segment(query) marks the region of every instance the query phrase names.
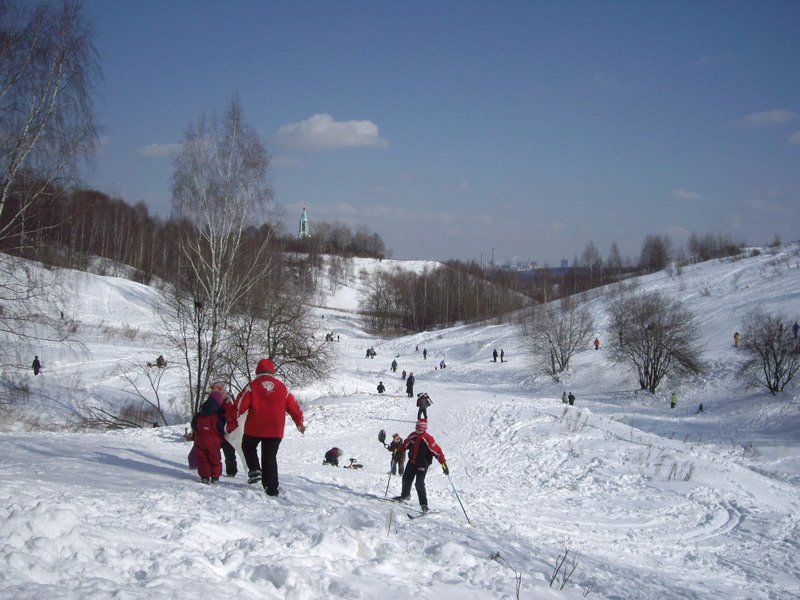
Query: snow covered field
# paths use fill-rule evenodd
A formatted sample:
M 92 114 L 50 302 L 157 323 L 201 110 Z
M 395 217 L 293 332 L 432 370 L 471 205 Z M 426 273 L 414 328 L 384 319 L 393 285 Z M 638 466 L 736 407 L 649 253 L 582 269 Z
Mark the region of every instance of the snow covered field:
M 578 599 L 788 599 L 800 597 L 800 407 L 797 386 L 778 396 L 744 388 L 734 375 L 741 357 L 732 342 L 746 312 L 756 306 L 800 319 L 800 255 L 796 244 L 777 253 L 734 261 L 714 261 L 684 269 L 680 275 L 656 274 L 641 279 L 640 290 L 659 290 L 679 298 L 697 316 L 709 369 L 699 380 L 664 383 L 656 396 L 638 391 L 633 374 L 609 362 L 603 348 L 578 354 L 561 384 L 534 372 L 512 325 L 461 326 L 391 339 L 372 338 L 358 327 L 356 283 L 342 287 L 319 308 L 321 330 L 337 333 L 338 367 L 333 379 L 294 392 L 304 407 L 308 431 L 302 436 L 290 424 L 279 453 L 281 496 L 270 499 L 239 476 L 212 487 L 201 485 L 185 463 L 190 446 L 182 438 L 185 425 L 107 433 L 26 432 L 18 422 L 7 422 L 0 438 L 0 599 L 292 599 Z M 121 372 L 165 352 L 150 307 L 158 292 L 124 279 L 66 272 L 60 283 L 77 291 L 63 310 L 81 323 L 78 332 L 83 348 L 40 347 L 43 374 L 21 373 L 31 392 L 24 409 L 43 425 L 69 420 L 82 405 L 122 402 L 128 394 Z M 400 492 L 399 477 L 388 478 L 389 454 L 377 438 L 378 431 L 411 433 L 417 413 L 400 377 L 388 369 L 395 355 L 401 368 L 416 373 L 416 390 L 430 393 L 429 430 L 447 454 L 451 480 L 434 464 L 426 481 L 433 515 L 410 521 L 405 514 L 418 506 L 414 491 L 408 507 L 381 501 Z M 364 465 L 363 471 L 322 466 L 323 453 L 334 445 Z M 183 379 L 172 366 L 165 373 L 161 394 L 179 395 Z M 601 342 L 606 338 L 605 300 L 591 300 Z M 565 407 L 559 399 L 565 389 L 578 396 L 575 407 Z M 567 550 L 566 564 L 550 587 L 556 562 Z M 492 349 L 505 350 L 506 362 L 491 362 Z M 678 393 L 678 407 L 669 409 L 670 392 Z M 363 358 L 369 345 L 378 351 L 375 359 Z M 375 389 L 380 379 L 388 388 L 382 396 Z M 563 572 L 574 569 L 562 590 Z M 449 368 L 434 369 L 443 357 Z

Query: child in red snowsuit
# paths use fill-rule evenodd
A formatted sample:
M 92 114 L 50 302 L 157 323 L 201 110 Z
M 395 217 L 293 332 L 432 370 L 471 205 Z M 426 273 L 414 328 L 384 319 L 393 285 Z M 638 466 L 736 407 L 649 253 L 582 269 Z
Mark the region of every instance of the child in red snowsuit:
M 201 410 L 193 417 L 191 425 L 194 435 L 195 454 L 198 462 L 198 472 L 202 483 L 218 484 L 222 471 L 221 449 L 224 438 L 224 430 L 226 422 L 224 411 L 225 394 L 218 391 L 213 391 L 205 402 L 201 406 Z

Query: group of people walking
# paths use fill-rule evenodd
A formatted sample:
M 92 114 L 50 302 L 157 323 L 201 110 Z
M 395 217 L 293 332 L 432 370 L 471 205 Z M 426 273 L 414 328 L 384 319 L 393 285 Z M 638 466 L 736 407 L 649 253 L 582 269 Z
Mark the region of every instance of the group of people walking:
M 233 477 L 237 474 L 235 449 L 225 438 L 226 433 L 230 436 L 240 427 L 239 419 L 245 418 L 241 435 L 241 448 L 247 467 L 249 484 L 261 483 L 267 495 L 274 496 L 279 495 L 279 476 L 277 462 L 277 453 L 283 438 L 287 413 L 301 434 L 305 433 L 304 416 L 300 407 L 283 382 L 275 377 L 275 368 L 272 360 L 266 358 L 259 361 L 256 370 L 256 375 L 233 400 L 222 383 L 213 383 L 209 396 L 192 420 L 194 450 L 198 472 L 202 483 L 214 484 L 219 482 L 222 471 L 221 450 L 225 453 L 226 475 Z

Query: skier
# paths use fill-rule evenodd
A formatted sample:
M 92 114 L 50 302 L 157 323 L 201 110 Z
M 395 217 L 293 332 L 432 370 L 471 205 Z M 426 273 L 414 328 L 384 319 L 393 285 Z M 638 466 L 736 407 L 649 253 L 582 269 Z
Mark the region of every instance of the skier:
M 496 348 L 495 350 L 494 348 L 493 353 L 493 362 L 497 362 L 498 353 Z
M 425 418 L 426 422 L 428 418 L 427 413 L 427 408 L 432 404 L 432 400 L 429 397 L 427 393 L 418 393 L 416 404 L 418 408 L 417 420 Z
M 425 479 L 428 469 L 435 457 L 441 465 L 444 473 L 449 475 L 449 469 L 443 452 L 431 435 L 427 433 L 427 421 L 419 420 L 414 431 L 406 438 L 398 448 L 397 452 L 408 451 L 408 464 L 402 479 L 402 488 L 401 495 L 394 498 L 394 500 L 409 500 L 412 483 L 415 484 L 422 512 L 429 512 L 425 484 Z
M 193 435 L 195 456 L 198 464 L 197 470 L 203 484 L 218 484 L 222 471 L 221 450 L 226 422 L 224 411 L 225 394 L 218 391 L 212 391 L 206 401 L 201 405 L 200 410 L 193 418 L 191 424 Z
M 267 495 L 275 496 L 279 495 L 279 478 L 277 462 L 277 453 L 284 434 L 286 416 L 288 412 L 300 434 L 305 433 L 304 415 L 296 400 L 283 383 L 274 376 L 275 368 L 271 360 L 266 358 L 259 361 L 256 370 L 256 377 L 246 385 L 237 398 L 238 412 L 239 416 L 249 411 L 244 427 L 244 434 L 242 440 L 242 449 L 248 468 L 248 483 L 253 484 L 261 481 Z M 228 424 L 229 433 L 238 426 L 238 420 Z M 257 449 L 261 446 L 261 457 L 260 464 Z
M 392 437 L 392 442 L 388 445 L 387 450 L 392 453 L 392 456 L 390 466 L 391 470 L 390 471 L 391 475 L 398 474 L 402 476 L 404 473 L 404 466 L 406 458 L 406 451 L 400 452 L 397 451 L 403 441 L 401 437 L 397 432 Z
M 568 395 L 568 402 L 570 406 L 574 405 L 575 400 L 575 396 L 574 396 L 571 391 Z
M 39 374 L 41 368 L 41 364 L 39 360 L 38 355 L 36 355 L 32 363 L 32 368 L 35 376 Z
M 408 377 L 406 381 L 406 392 L 408 397 L 411 398 L 413 397 L 413 390 L 415 379 L 413 372 L 410 372 Z
M 338 459 L 343 455 L 343 451 L 336 447 L 332 447 L 324 456 L 323 465 L 339 466 Z
M 385 387 L 381 380 L 378 385 L 377 388 L 378 393 L 382 394 L 385 390 Z
M 670 403 L 670 407 L 674 409 L 677 403 L 677 395 L 673 392 L 671 396 Z

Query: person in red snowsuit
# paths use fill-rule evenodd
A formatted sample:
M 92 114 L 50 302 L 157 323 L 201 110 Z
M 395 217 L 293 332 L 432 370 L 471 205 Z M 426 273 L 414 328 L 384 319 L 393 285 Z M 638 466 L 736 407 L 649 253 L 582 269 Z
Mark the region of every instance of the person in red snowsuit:
M 242 449 L 248 468 L 248 483 L 252 484 L 261 481 L 267 494 L 271 496 L 277 496 L 279 492 L 279 480 L 277 462 L 277 452 L 284 435 L 286 416 L 288 412 L 299 432 L 305 433 L 304 416 L 294 397 L 288 390 L 285 385 L 274 376 L 275 368 L 271 359 L 261 359 L 257 366 L 255 379 L 248 383 L 237 397 L 238 415 L 248 411 L 242 442 Z M 228 421 L 228 432 L 233 431 L 238 425 L 237 421 Z M 260 444 L 261 450 L 261 458 L 260 463 L 257 451 Z
M 394 498 L 396 500 L 409 500 L 411 487 L 416 478 L 415 484 L 422 512 L 428 512 L 428 505 L 425 484 L 425 478 L 428 469 L 435 457 L 442 466 L 443 472 L 449 475 L 449 470 L 442 450 L 431 435 L 427 433 L 427 421 L 421 418 L 417 423 L 415 430 L 408 436 L 396 450 L 397 454 L 407 451 L 407 464 L 402 480 L 402 490 L 401 495 Z
M 221 450 L 226 422 L 223 406 L 226 397 L 222 392 L 212 391 L 208 398 L 201 406 L 200 410 L 192 419 L 191 426 L 194 436 L 194 444 L 195 454 L 198 464 L 198 473 L 202 483 L 218 483 L 222 471 Z

